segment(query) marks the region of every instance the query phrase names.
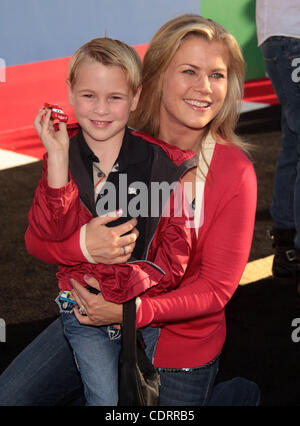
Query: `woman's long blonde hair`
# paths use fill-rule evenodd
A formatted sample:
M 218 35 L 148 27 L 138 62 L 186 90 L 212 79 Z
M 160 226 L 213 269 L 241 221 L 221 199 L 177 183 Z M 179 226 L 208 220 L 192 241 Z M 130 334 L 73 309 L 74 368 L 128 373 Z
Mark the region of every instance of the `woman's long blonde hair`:
M 142 90 L 138 107 L 130 119 L 130 126 L 158 138 L 160 125 L 160 109 L 165 71 L 184 39 L 191 36 L 202 37 L 209 41 L 222 41 L 227 48 L 229 54 L 228 79 L 228 91 L 223 106 L 217 115 L 207 127 L 207 133 L 209 129 L 215 139 L 217 134 L 244 150 L 246 146 L 234 132 L 239 115 L 244 85 L 244 60 L 236 39 L 218 23 L 195 14 L 185 14 L 169 21 L 160 28 L 151 40 L 143 60 L 143 67 Z

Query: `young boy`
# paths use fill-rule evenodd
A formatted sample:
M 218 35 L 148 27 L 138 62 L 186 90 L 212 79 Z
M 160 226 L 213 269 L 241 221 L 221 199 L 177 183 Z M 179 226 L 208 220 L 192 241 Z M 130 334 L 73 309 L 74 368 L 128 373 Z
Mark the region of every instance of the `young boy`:
M 35 121 L 35 127 L 47 151 L 43 167 L 43 176 L 38 185 L 29 215 L 29 230 L 26 234 L 27 241 L 30 236 L 52 242 L 65 240 L 81 226 L 80 241 L 82 249 L 86 254 L 87 262 L 69 266 L 67 259 L 59 267 L 58 279 L 60 291 L 73 290 L 69 278 L 74 278 L 84 286 L 84 274 L 92 275 L 98 280 L 104 298 L 116 303 L 122 303 L 133 298 L 146 291 L 149 297 L 170 290 L 179 284 L 187 266 L 195 234 L 189 223 L 189 214 L 185 204 L 183 192 L 179 183 L 167 202 L 159 202 L 149 195 L 152 182 L 171 184 L 178 181 L 184 172 L 198 163 L 192 152 L 184 152 L 146 135 L 129 130 L 126 126 L 130 112 L 136 108 L 139 98 L 141 79 L 141 65 L 139 57 L 135 50 L 120 41 L 102 38 L 89 41 L 76 51 L 70 63 L 68 83 L 70 103 L 80 126 L 73 128 L 74 135 L 70 141 L 65 123 L 60 123 L 57 132 L 50 118 L 50 111 L 40 110 Z M 92 327 L 79 324 L 73 312 L 73 304 L 61 302 L 60 309 L 66 335 L 72 347 L 83 382 L 88 405 L 116 405 L 118 400 L 118 384 L 117 371 L 120 346 L 120 331 L 112 326 Z M 126 212 L 118 221 L 124 221 L 133 216 L 133 205 L 137 213 L 139 237 L 130 262 L 116 265 L 96 264 L 88 254 L 85 245 L 85 225 L 95 216 L 99 216 L 107 212 L 107 203 L 108 209 Z M 153 334 L 157 337 L 159 329 L 149 328 L 142 331 Z M 140 207 L 146 200 L 148 205 L 146 211 Z M 181 203 L 179 210 L 176 204 L 179 198 Z M 139 195 L 139 209 L 135 199 Z M 158 215 L 150 214 L 158 209 Z M 174 194 L 179 194 L 176 200 Z

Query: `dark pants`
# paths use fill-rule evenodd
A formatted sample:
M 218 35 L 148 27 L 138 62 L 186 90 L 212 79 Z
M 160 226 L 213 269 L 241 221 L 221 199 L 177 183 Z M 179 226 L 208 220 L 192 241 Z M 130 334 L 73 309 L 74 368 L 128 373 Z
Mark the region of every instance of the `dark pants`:
M 85 403 L 83 395 L 83 387 L 78 371 L 76 367 L 71 349 L 64 335 L 60 317 L 47 328 L 28 346 L 19 355 L 0 376 L 0 406 L 7 406 L 26 405 L 30 406 L 81 405 Z M 260 393 L 256 384 L 240 377 L 214 386 L 214 380 L 218 366 L 218 360 L 207 365 L 197 369 L 175 371 L 165 370 L 161 371 L 161 405 L 244 405 L 253 406 L 259 403 Z
M 261 46 L 261 50 L 265 63 L 266 70 L 276 93 L 282 109 L 281 120 L 281 127 L 282 133 L 280 142 L 282 148 L 278 155 L 274 185 L 273 198 L 271 208 L 271 214 L 276 228 L 283 229 L 296 229 L 295 247 L 300 248 L 300 122 L 299 118 L 300 102 L 300 69 L 299 65 L 300 51 L 300 39 L 296 38 L 279 36 L 275 36 L 267 39 Z

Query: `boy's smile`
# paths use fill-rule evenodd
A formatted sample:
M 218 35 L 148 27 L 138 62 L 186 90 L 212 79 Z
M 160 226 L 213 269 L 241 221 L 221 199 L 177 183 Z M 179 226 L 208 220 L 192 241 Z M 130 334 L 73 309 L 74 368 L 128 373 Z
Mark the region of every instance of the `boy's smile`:
M 100 121 L 92 120 L 92 122 L 96 127 L 103 128 L 107 127 L 110 123 L 113 123 L 110 121 Z
M 72 87 L 69 87 L 69 95 L 70 103 L 74 108 L 75 115 L 82 129 L 86 142 L 94 152 L 107 148 L 105 143 L 121 145 L 125 127 L 127 123 L 130 112 L 136 108 L 139 96 L 139 91 L 134 95 L 128 84 L 125 72 L 119 66 L 107 66 L 93 60 L 86 60 L 80 64 L 75 82 Z

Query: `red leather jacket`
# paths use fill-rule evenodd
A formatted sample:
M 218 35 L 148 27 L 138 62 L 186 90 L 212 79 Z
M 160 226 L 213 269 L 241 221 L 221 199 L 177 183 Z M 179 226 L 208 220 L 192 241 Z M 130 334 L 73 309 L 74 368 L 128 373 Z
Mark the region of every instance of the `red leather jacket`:
M 185 201 L 180 182 L 165 206 L 158 206 L 159 216 L 137 218 L 145 247 L 137 253 L 140 257 L 131 259 L 126 263 L 115 265 L 92 264 L 85 261 L 70 266 L 63 257 L 57 276 L 61 290 L 71 290 L 70 277 L 78 280 L 82 285 L 86 285 L 82 276 L 89 274 L 98 279 L 104 299 L 117 303 L 122 303 L 144 293 L 147 289 L 149 295 L 156 295 L 174 288 L 179 284 L 187 267 L 193 243 L 195 243 L 195 232 L 189 225 L 188 209 L 182 208 L 180 212 L 175 212 L 176 204 L 174 200 L 181 197 L 183 206 Z M 64 241 L 79 228 L 96 216 L 93 188 L 90 184 L 80 146 L 85 146 L 80 133 L 74 135 L 70 142 L 70 177 L 67 185 L 58 189 L 49 188 L 47 181 L 47 155 L 44 159 L 43 176 L 36 190 L 33 203 L 29 213 L 29 227 L 26 233 L 26 244 L 29 252 L 41 259 L 44 246 L 34 239 L 34 235 L 45 241 Z M 149 186 L 154 180 L 158 183 L 178 181 L 187 168 L 195 165 L 195 155 L 191 152 L 184 152 L 178 149 L 173 149 L 163 143 L 152 138 L 146 141 L 144 135 L 134 133 L 126 129 L 121 152 L 117 161 L 120 167 L 127 175 L 126 183 L 130 188 L 130 176 L 137 181 L 141 179 Z M 155 204 L 149 203 L 149 213 Z M 165 217 L 163 210 L 169 212 Z M 38 244 L 33 248 L 34 241 Z

